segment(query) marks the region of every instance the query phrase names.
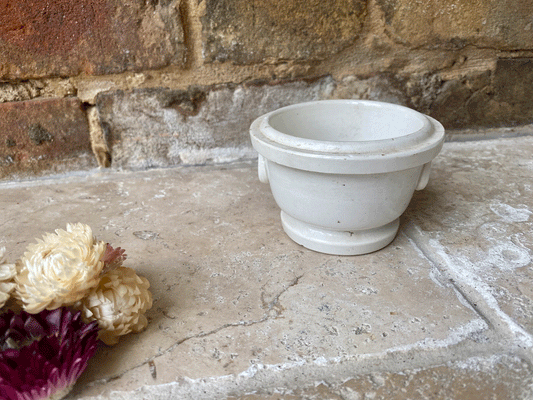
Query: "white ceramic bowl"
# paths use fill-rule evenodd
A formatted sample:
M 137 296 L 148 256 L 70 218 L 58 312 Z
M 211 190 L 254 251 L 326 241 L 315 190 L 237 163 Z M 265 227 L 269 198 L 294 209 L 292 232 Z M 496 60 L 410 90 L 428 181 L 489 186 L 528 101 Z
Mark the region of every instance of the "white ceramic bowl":
M 406 209 L 415 190 L 422 190 L 428 182 L 431 161 L 440 152 L 444 139 L 444 127 L 432 118 L 405 107 L 388 103 L 358 100 L 326 100 L 299 104 L 282 108 L 264 115 L 253 122 L 250 131 L 253 146 L 259 152 L 258 173 L 261 181 L 270 184 L 273 195 L 280 208 L 283 228 L 290 238 L 309 249 L 325 253 L 343 255 L 365 254 L 383 248 L 393 240 L 398 230 L 400 216 Z

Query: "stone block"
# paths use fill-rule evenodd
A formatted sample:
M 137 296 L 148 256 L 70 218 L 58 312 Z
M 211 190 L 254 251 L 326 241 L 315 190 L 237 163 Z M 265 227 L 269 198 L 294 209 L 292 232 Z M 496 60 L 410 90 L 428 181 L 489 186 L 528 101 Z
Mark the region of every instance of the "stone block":
M 53 99 L 0 103 L 0 178 L 23 176 L 40 175 L 47 172 L 62 172 L 95 167 L 96 163 L 92 155 L 87 118 L 79 100 L 74 98 Z
M 432 0 L 428 1 L 406 0 L 377 0 L 383 11 L 388 34 L 395 40 L 413 47 L 424 47 L 428 48 L 441 47 L 451 49 L 457 49 L 470 45 L 494 47 L 501 50 L 508 50 L 529 49 L 533 48 L 532 22 L 533 3 L 527 1 L 513 0 L 504 2 L 497 0 Z
M 249 127 L 254 119 L 265 113 L 286 105 L 306 101 L 315 100 L 327 97 L 332 89 L 333 82 L 329 77 L 308 82 L 304 81 L 287 82 L 276 85 L 226 85 L 218 87 L 192 87 L 187 90 L 175 90 L 163 88 L 143 89 L 128 91 L 116 91 L 99 94 L 96 101 L 101 120 L 109 133 L 114 167 L 139 169 L 184 164 L 204 164 L 208 162 L 224 162 L 247 158 L 256 157 L 250 146 Z
M 470 71 L 461 76 L 445 79 L 438 73 L 430 73 L 403 75 L 388 72 L 369 76 L 348 76 L 337 83 L 333 96 L 339 98 L 357 98 L 392 102 L 410 107 L 437 119 L 448 129 L 458 129 L 482 127 L 496 127 L 526 125 L 533 123 L 533 58 L 507 58 L 497 60 L 495 68 L 478 71 Z
M 361 32 L 363 20 L 366 14 L 366 0 L 337 0 L 325 2 L 320 0 L 298 1 L 275 0 L 271 1 L 247 0 L 207 0 L 205 15 L 202 20 L 203 28 L 203 44 L 206 61 L 230 61 L 237 64 L 243 64 L 292 60 L 310 61 L 323 59 L 351 45 Z
M 513 59 L 499 59 L 494 73 L 493 85 L 493 89 L 489 95 L 493 95 L 489 107 L 487 114 L 492 125 L 499 124 L 514 125 L 525 124 L 529 124 L 533 122 L 533 58 L 515 58 Z M 484 100 L 482 97 L 478 102 Z
M 431 101 L 425 104 L 427 112 L 440 121 L 449 129 L 458 129 L 467 127 L 488 125 L 492 122 L 497 121 L 498 116 L 491 116 L 486 113 L 488 102 L 480 102 L 479 99 L 486 96 L 490 91 L 491 75 L 491 71 L 484 72 L 443 82 L 441 79 L 436 85 Z
M 141 0 L 81 0 L 73 2 L 66 0 L 39 2 L 28 0 L 8 0 L 0 2 L 0 79 L 22 79 L 40 77 L 77 75 L 81 73 L 90 74 L 106 74 L 132 70 L 158 68 L 173 64 L 182 65 L 184 58 L 183 29 L 180 21 L 179 0 L 171 0 L 152 2 Z
M 438 92 L 433 103 L 430 108 L 431 115 L 440 120 L 449 128 L 460 128 L 480 126 L 485 127 L 513 126 L 533 123 L 533 58 L 513 58 L 511 59 L 498 59 L 495 70 L 451 81 L 445 82 Z

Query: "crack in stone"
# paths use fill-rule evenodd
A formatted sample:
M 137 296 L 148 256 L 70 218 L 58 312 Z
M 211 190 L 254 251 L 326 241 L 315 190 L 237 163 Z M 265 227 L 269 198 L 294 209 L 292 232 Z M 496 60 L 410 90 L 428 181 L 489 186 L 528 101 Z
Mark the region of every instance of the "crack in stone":
M 188 336 L 179 340 L 164 350 L 159 352 L 140 363 L 128 369 L 107 378 L 100 379 L 87 383 L 87 386 L 93 386 L 99 384 L 105 384 L 120 378 L 127 373 L 148 364 L 149 365 L 156 359 L 170 352 L 180 345 L 190 340 L 194 339 L 203 338 L 217 333 L 227 328 L 245 326 L 251 326 L 263 323 L 271 319 L 276 319 L 281 313 L 284 308 L 279 306 L 279 298 L 291 288 L 297 285 L 303 276 L 303 274 L 296 277 L 284 288 L 268 303 L 266 305 L 266 310 L 262 318 L 258 320 L 233 322 L 234 323 L 228 323 L 206 332 L 201 332 L 197 334 Z M 272 310 L 276 311 L 274 315 L 270 314 Z

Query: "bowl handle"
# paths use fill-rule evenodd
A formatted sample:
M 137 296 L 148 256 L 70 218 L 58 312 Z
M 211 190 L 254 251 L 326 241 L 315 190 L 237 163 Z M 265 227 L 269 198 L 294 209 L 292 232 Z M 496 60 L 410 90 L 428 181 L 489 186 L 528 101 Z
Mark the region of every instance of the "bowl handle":
M 416 189 L 417 190 L 423 190 L 426 186 L 429 180 L 431 166 L 431 162 L 427 162 L 429 163 L 424 164 Z
M 258 156 L 258 175 L 260 182 L 265 183 L 269 183 L 268 172 L 267 163 L 263 156 L 260 153 Z

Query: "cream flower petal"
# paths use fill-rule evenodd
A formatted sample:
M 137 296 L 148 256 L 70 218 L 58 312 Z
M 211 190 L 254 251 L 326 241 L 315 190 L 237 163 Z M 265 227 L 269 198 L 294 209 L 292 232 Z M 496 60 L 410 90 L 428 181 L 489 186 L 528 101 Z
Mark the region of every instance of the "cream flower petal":
M 37 238 L 37 243 L 30 244 L 23 256 L 16 264 L 17 274 L 15 278 L 16 287 L 14 296 L 21 301 L 24 309 L 30 313 L 37 313 L 45 309 L 53 310 L 64 305 L 71 305 L 81 299 L 93 288 L 98 284 L 104 265 L 103 256 L 107 245 L 103 241 L 98 242 L 93 235 L 90 226 L 79 223 L 77 224 L 67 224 L 67 230 L 58 229 L 53 233 L 46 233 L 41 240 Z
M 3 246 L 0 250 L 0 308 L 2 308 L 10 297 L 15 287 L 15 285 L 12 281 L 16 273 L 16 269 L 14 264 L 8 264 L 5 257 L 6 250 Z
M 145 328 L 148 322 L 144 314 L 152 305 L 152 295 L 148 289 L 150 285 L 146 278 L 138 276 L 133 269 L 125 267 L 119 267 L 104 274 L 98 286 L 85 298 L 78 305 L 86 319 L 90 321 L 97 320 L 100 328 L 99 337 L 105 344 L 112 345 L 118 343 L 118 337 L 133 332 L 138 332 Z

